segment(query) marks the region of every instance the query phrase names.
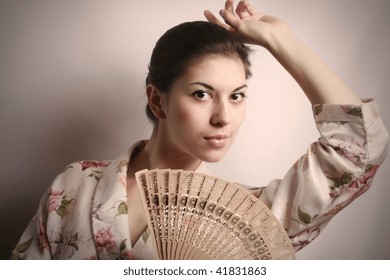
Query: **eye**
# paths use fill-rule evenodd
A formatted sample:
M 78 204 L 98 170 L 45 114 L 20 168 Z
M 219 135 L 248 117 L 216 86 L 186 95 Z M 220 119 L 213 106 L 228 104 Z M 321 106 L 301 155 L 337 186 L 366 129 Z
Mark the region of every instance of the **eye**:
M 212 97 L 210 93 L 206 91 L 202 90 L 196 90 L 196 91 L 192 93 L 192 95 L 195 99 L 199 100 L 204 101 L 211 99 Z
M 243 101 L 246 96 L 245 93 L 235 93 L 230 96 L 231 100 L 235 102 L 239 102 Z

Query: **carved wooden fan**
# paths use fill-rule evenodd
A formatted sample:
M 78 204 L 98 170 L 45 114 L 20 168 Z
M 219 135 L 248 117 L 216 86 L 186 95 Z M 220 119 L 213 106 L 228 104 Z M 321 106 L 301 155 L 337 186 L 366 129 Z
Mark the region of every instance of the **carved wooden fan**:
M 270 210 L 261 201 L 238 185 L 206 174 L 180 170 L 159 170 L 144 170 L 136 173 L 137 184 L 139 188 L 150 230 L 155 241 L 154 248 L 159 258 L 167 260 L 172 259 L 180 260 L 191 259 L 294 259 L 295 255 L 290 240 L 282 226 Z

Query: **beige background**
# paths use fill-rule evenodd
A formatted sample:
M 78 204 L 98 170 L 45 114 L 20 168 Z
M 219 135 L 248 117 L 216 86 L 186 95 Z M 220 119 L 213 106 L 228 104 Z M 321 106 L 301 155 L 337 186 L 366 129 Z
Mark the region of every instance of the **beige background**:
M 113 159 L 126 150 L 133 141 L 148 137 L 151 127 L 144 115 L 144 83 L 149 57 L 155 42 L 165 30 L 184 21 L 203 19 L 202 12 L 207 7 L 217 12 L 223 4 L 223 0 L 213 1 L 166 1 L 46 0 L 0 0 L 0 7 L 0 220 L 0 258 L 6 258 L 10 249 L 16 242 L 37 208 L 39 200 L 55 176 L 70 162 L 83 159 Z M 257 7 L 265 12 L 285 19 L 302 39 L 310 46 L 362 97 L 377 98 L 385 124 L 390 125 L 388 87 L 390 68 L 389 52 L 390 48 L 390 0 L 329 0 L 325 1 L 303 0 L 251 0 Z M 307 145 L 318 138 L 311 114 L 310 105 L 296 84 L 265 50 L 258 48 L 253 58 L 254 76 L 250 82 L 249 110 L 239 138 L 225 159 L 220 163 L 209 168 L 216 174 L 231 180 L 254 185 L 264 185 L 272 179 L 282 177 L 295 160 L 305 152 Z M 390 259 L 389 161 L 387 160 L 376 177 L 373 188 L 336 217 L 318 239 L 297 254 L 300 259 Z

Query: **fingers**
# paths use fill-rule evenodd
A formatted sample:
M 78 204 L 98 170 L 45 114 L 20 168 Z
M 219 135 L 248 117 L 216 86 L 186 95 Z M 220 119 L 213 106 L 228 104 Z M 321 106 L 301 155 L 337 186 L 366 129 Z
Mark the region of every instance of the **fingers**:
M 258 14 L 257 10 L 254 8 L 248 0 L 243 0 L 242 2 L 241 0 L 239 4 L 241 4 L 247 13 L 251 16 L 256 15 L 254 14 Z
M 245 3 L 247 1 L 240 1 L 237 6 L 235 11 L 238 16 L 242 19 L 246 18 L 250 16 L 250 13 L 247 11 Z
M 223 23 L 215 16 L 214 15 L 213 13 L 208 10 L 205 10 L 204 13 L 204 15 L 209 22 L 214 23 L 220 25 Z
M 226 24 L 227 24 L 233 28 L 233 29 L 238 30 L 239 30 L 242 23 L 241 19 L 238 17 L 233 13 L 227 10 L 222 10 L 221 9 L 220 14 L 224 20 Z
M 227 0 L 225 3 L 225 10 L 229 11 L 230 13 L 234 13 L 234 0 Z
M 216 24 L 230 31 L 231 29 L 231 27 L 224 23 L 219 20 L 213 13 L 208 10 L 204 11 L 204 13 L 207 20 L 212 23 Z
M 225 5 L 225 9 L 221 10 L 220 14 L 225 22 L 225 23 L 221 22 L 213 13 L 207 10 L 203 13 L 208 21 L 219 25 L 230 31 L 236 30 L 240 30 L 243 24 L 241 20 L 246 19 L 254 15 L 260 15 L 255 9 L 249 2 L 248 0 L 242 0 L 238 2 L 235 12 L 234 9 L 234 0 L 226 0 Z
M 237 17 L 232 13 L 224 9 L 220 11 L 220 15 L 221 15 L 225 22 L 226 23 L 221 22 L 213 13 L 208 10 L 204 11 L 204 14 L 207 20 L 210 22 L 218 25 L 229 31 L 233 31 L 238 27 L 240 23 L 240 19 Z

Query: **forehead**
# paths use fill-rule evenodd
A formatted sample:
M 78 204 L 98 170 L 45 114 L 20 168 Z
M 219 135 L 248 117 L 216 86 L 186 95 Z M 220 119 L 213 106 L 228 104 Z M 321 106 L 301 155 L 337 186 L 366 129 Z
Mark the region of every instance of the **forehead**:
M 229 57 L 217 55 L 211 55 L 200 58 L 193 60 L 187 67 L 180 79 L 184 82 L 188 83 L 199 82 L 203 82 L 215 86 L 222 84 L 227 85 L 237 86 L 237 84 L 241 85 L 246 83 L 246 75 L 245 68 L 243 62 L 239 58 Z

